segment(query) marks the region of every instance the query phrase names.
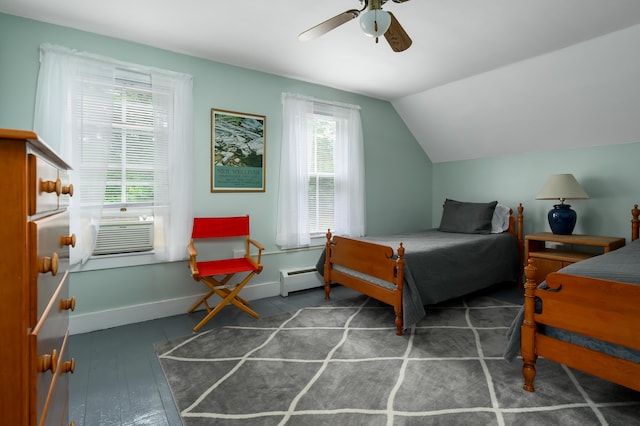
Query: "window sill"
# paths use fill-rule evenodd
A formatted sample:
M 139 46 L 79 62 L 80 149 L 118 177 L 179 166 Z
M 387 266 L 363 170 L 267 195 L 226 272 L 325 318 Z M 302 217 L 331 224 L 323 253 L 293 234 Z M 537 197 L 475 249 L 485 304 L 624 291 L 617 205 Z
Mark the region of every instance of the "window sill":
M 78 272 L 127 267 L 152 264 L 157 263 L 162 263 L 162 261 L 158 259 L 153 251 L 146 252 L 130 253 L 108 255 L 91 256 L 88 261 L 83 264 L 78 264 L 74 265 L 70 268 L 71 272 Z

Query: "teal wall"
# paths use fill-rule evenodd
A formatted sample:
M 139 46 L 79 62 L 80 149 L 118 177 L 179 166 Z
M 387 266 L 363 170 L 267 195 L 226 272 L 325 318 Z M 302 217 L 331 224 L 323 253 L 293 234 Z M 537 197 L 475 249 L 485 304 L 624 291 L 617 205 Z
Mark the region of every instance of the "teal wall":
M 361 105 L 365 141 L 367 230 L 369 234 L 407 231 L 439 225 L 442 201 L 447 198 L 471 201 L 487 201 L 495 199 L 514 208 L 521 202 L 525 208 L 525 233 L 549 230 L 545 215 L 554 202 L 534 199 L 550 173 L 573 173 L 591 197 L 587 200 L 574 200 L 569 202 L 578 213 L 576 232 L 629 237 L 630 211 L 634 203 L 640 202 L 640 187 L 637 183 L 637 163 L 640 156 L 640 137 L 636 143 L 566 150 L 557 149 L 525 154 L 513 154 L 483 159 L 447 162 L 432 164 L 397 114 L 390 103 L 299 81 L 253 71 L 88 33 L 0 14 L 0 127 L 30 129 L 32 125 L 38 66 L 38 45 L 48 42 L 112 57 L 124 61 L 189 73 L 194 77 L 194 130 L 196 142 L 196 156 L 193 169 L 184 172 L 195 174 L 194 209 L 197 215 L 251 214 L 253 237 L 266 246 L 265 271 L 252 282 L 256 284 L 278 282 L 278 270 L 315 264 L 319 249 L 283 253 L 274 245 L 281 129 L 280 92 L 297 92 L 324 99 Z M 212 194 L 209 187 L 210 147 L 210 109 L 215 108 L 267 115 L 266 159 L 267 165 L 266 193 L 249 194 Z M 173 263 L 73 273 L 71 279 L 72 291 L 79 301 L 76 315 L 179 298 L 202 292 L 201 285 L 193 282 L 188 274 L 185 261 Z
M 535 200 L 536 195 L 550 175 L 560 173 L 573 173 L 590 198 L 586 200 L 566 200 L 579 215 L 574 233 L 604 235 L 625 237 L 629 242 L 631 213 L 634 204 L 640 203 L 640 186 L 637 178 L 638 160 L 640 156 L 640 143 L 615 145 L 567 150 L 557 150 L 535 153 L 512 155 L 484 159 L 437 163 L 433 167 L 434 198 L 433 203 L 433 226 L 439 226 L 442 202 L 447 198 L 479 202 L 497 200 L 515 209 L 519 203 L 523 203 L 525 219 L 524 233 L 550 231 L 546 217 L 547 212 L 553 207 L 553 200 Z
M 32 129 L 38 67 L 38 46 L 45 42 L 111 57 L 119 60 L 191 74 L 194 78 L 194 128 L 196 151 L 193 168 L 184 172 L 194 174 L 194 210 L 196 215 L 251 214 L 252 236 L 266 246 L 265 271 L 251 282 L 258 284 L 279 281 L 279 269 L 314 265 L 319 254 L 318 249 L 288 253 L 281 253 L 274 244 L 280 153 L 281 119 L 281 92 L 296 92 L 328 100 L 361 105 L 365 145 L 367 229 L 369 234 L 405 231 L 429 226 L 432 221 L 432 164 L 402 121 L 390 103 L 299 81 L 231 66 L 94 34 L 20 18 L 0 13 L 0 128 Z M 266 150 L 266 193 L 224 194 L 210 192 L 210 108 L 216 108 L 265 115 L 267 119 Z M 78 300 L 76 315 L 178 298 L 202 292 L 202 286 L 190 279 L 185 262 L 153 265 L 72 273 L 71 290 Z

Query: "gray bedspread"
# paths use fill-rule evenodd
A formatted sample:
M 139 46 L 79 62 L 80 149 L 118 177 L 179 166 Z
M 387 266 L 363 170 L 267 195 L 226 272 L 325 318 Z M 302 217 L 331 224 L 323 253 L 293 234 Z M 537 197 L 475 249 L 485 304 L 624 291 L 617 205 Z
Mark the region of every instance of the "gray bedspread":
M 640 239 L 617 250 L 576 263 L 563 268 L 559 272 L 569 274 L 610 280 L 640 285 Z M 550 336 L 592 349 L 636 362 L 640 362 L 640 352 L 616 345 L 611 344 L 552 327 L 543 327 L 539 331 Z M 507 345 L 504 358 L 510 361 L 520 355 L 520 330 L 524 317 L 524 307 L 522 307 L 507 332 Z M 546 283 L 542 282 L 537 288 L 547 288 Z
M 516 238 L 509 233 L 483 235 L 441 232 L 434 229 L 415 233 L 405 233 L 383 236 L 373 236 L 360 239 L 392 247 L 395 253 L 401 242 L 405 248 L 405 281 L 403 293 L 403 320 L 405 329 L 418 322 L 425 314 L 424 305 L 434 304 L 477 291 L 497 283 L 508 281 L 516 282 L 520 276 L 518 243 Z M 324 251 L 318 262 L 318 271 L 323 272 L 324 258 Z

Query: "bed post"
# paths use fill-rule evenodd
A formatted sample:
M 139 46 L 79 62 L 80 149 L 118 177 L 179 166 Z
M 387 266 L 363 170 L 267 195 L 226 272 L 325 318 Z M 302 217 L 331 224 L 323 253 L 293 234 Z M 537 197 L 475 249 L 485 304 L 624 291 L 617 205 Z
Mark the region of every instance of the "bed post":
M 518 213 L 517 218 L 517 230 L 516 237 L 517 235 L 519 253 L 520 259 L 519 267 L 523 268 L 527 260 L 524 257 L 524 237 L 523 220 L 524 222 L 523 213 L 524 208 L 521 202 L 517 209 Z M 518 286 L 522 285 L 522 271 L 523 270 L 519 269 L 520 276 Z
M 517 236 L 519 243 L 519 244 L 522 248 L 524 245 L 524 240 L 523 219 L 523 212 L 524 208 L 522 204 L 523 203 L 520 203 L 517 209 L 518 210 L 517 221 Z
M 396 335 L 401 336 L 403 335 L 403 302 L 402 297 L 403 293 L 404 273 L 404 257 L 405 249 L 401 241 L 397 250 L 397 254 L 396 269 L 397 267 L 396 276 L 396 293 L 394 310 L 395 312 Z
M 534 320 L 535 306 L 535 295 L 536 283 L 535 279 L 537 270 L 535 266 L 535 260 L 530 259 L 525 269 L 525 273 L 526 279 L 525 284 L 524 319 L 521 328 L 521 353 L 523 360 L 522 374 L 525 382 L 523 388 L 528 391 L 534 392 L 533 382 L 536 374 L 535 365 L 537 357 L 535 349 L 535 343 L 536 325 Z
M 640 221 L 639 219 L 640 211 L 638 208 L 638 204 L 635 204 L 633 209 L 631 211 L 633 218 L 631 221 L 632 223 L 632 241 L 634 241 L 639 238 L 639 227 Z
M 514 217 L 512 208 L 509 211 L 509 225 L 508 232 L 516 237 L 518 246 L 520 263 L 519 262 L 520 272 L 522 269 L 525 265 L 524 252 L 524 232 L 523 225 L 524 219 L 523 212 L 524 208 L 521 202 L 517 208 L 518 214 Z M 522 276 L 518 283 L 519 287 L 522 283 Z
M 325 288 L 325 300 L 330 300 L 331 280 L 331 265 L 330 267 L 331 241 L 332 235 L 329 228 L 326 234 L 325 253 L 324 276 L 325 285 L 324 290 Z

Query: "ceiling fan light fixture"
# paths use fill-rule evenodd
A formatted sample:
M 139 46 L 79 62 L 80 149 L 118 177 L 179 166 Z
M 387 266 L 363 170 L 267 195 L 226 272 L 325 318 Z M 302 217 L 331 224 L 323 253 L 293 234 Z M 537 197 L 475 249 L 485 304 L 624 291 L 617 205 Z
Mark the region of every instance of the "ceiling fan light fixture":
M 391 24 L 391 16 L 385 11 L 381 9 L 370 9 L 360 15 L 360 25 L 363 32 L 370 37 L 378 37 L 383 35 L 389 28 Z

